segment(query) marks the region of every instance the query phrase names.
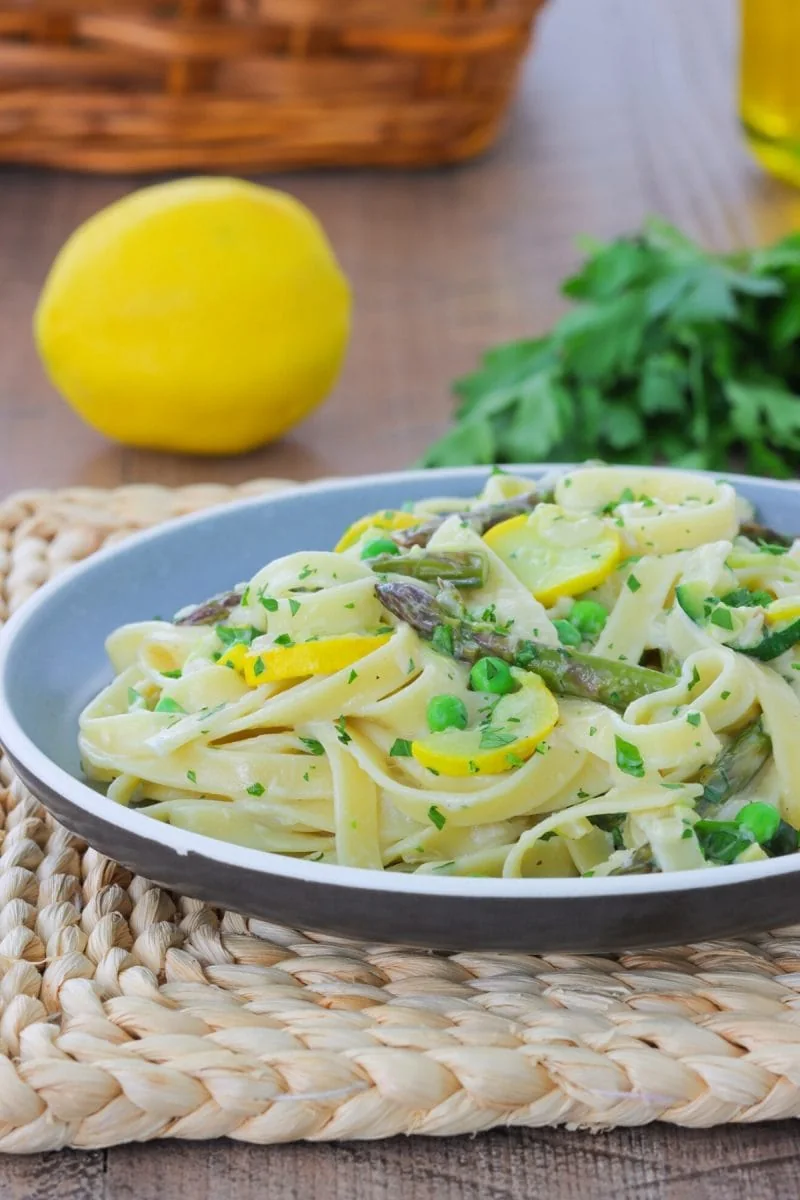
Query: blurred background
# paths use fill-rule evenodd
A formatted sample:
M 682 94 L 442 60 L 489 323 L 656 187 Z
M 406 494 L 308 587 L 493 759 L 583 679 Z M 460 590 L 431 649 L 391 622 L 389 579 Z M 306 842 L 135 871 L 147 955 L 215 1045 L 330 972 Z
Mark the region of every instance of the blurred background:
M 604 239 L 639 227 L 647 214 L 661 214 L 712 251 L 764 243 L 800 227 L 800 192 L 765 173 L 748 152 L 740 125 L 737 95 L 739 12 L 733 0 L 549 0 L 537 20 L 533 47 L 522 68 L 518 92 L 496 144 L 471 163 L 417 169 L 315 168 L 302 172 L 231 171 L 287 190 L 310 207 L 326 230 L 355 293 L 353 337 L 343 375 L 328 402 L 281 441 L 238 458 L 202 459 L 121 447 L 90 430 L 56 394 L 38 361 L 30 330 L 35 303 L 54 256 L 76 226 L 101 208 L 149 180 L 130 174 L 91 174 L 19 164 L 0 165 L 0 487 L 3 493 L 24 487 L 133 482 L 187 483 L 198 479 L 237 481 L 264 474 L 303 478 L 405 467 L 444 430 L 452 410 L 451 385 L 492 344 L 545 331 L 567 308 L 558 285 L 579 261 L 578 234 Z M 37 7 L 0 1 L 0 157 L 12 147 L 17 58 L 14 14 Z M 784 31 L 766 50 L 766 74 L 791 47 Z M 192 61 L 174 66 L 176 88 L 191 80 Z M 94 3 L 92 20 L 113 20 L 114 5 Z M 244 16 L 258 14 L 258 0 L 240 0 Z M 751 117 L 758 124 L 761 112 L 757 95 Z M 763 14 L 778 0 L 760 0 Z

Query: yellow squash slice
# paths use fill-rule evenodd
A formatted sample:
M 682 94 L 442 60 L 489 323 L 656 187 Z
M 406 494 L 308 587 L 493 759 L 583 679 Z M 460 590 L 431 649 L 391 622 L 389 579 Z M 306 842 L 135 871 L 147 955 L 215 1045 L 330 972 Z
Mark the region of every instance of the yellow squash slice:
M 619 563 L 622 552 L 622 542 L 616 529 L 592 515 L 585 516 L 568 514 L 557 505 L 541 504 L 530 515 L 524 514 L 501 523 L 486 532 L 483 539 L 540 602 L 550 606 L 560 597 L 577 595 L 601 584 Z
M 800 618 L 800 597 L 793 597 L 776 599 L 764 609 L 764 617 L 768 623 L 773 624 L 784 621 L 793 621 Z
M 349 666 L 386 644 L 392 634 L 361 635 L 351 634 L 286 645 L 274 645 L 260 651 L 244 648 L 245 654 L 236 656 L 233 668 L 241 670 L 246 682 L 252 686 L 285 680 L 332 674 Z M 219 661 L 222 666 L 239 647 L 234 647 Z
M 552 731 L 558 719 L 559 711 L 555 698 L 538 676 L 513 669 L 512 673 L 520 689 L 502 697 L 496 705 L 488 724 L 481 727 L 461 730 L 449 729 L 412 742 L 412 756 L 425 767 L 442 775 L 453 777 L 503 773 L 519 766 L 532 756 L 540 742 Z
M 366 532 L 372 529 L 377 531 L 392 532 L 409 528 L 420 524 L 426 519 L 416 514 L 395 510 L 382 510 L 375 513 L 364 516 L 349 526 L 335 547 L 335 552 L 340 553 L 350 548 L 358 542 Z

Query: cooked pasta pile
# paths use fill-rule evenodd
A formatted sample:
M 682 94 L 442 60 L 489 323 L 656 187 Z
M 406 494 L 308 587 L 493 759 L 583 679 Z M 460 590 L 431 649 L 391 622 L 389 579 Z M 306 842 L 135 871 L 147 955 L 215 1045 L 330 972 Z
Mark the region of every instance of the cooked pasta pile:
M 800 545 L 760 528 L 730 485 L 690 474 L 590 466 L 538 483 L 495 471 L 474 501 L 437 498 L 361 518 L 345 532 L 336 550 L 300 551 L 267 564 L 249 583 L 178 614 L 173 622 L 149 621 L 120 627 L 107 641 L 115 679 L 81 714 L 79 747 L 87 776 L 108 786 L 109 799 L 188 830 L 256 848 L 328 863 L 395 871 L 507 877 L 601 875 L 693 869 L 761 859 L 797 850 L 800 821 Z

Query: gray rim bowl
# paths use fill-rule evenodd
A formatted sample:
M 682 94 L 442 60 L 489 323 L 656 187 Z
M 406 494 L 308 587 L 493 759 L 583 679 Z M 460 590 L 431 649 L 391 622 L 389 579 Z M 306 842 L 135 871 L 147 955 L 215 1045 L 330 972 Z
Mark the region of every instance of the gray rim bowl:
M 516 880 L 411 876 L 316 864 L 225 843 L 156 822 L 143 813 L 119 807 L 81 780 L 76 743 L 78 712 L 112 675 L 102 647 L 107 633 L 123 622 L 167 614 L 250 576 L 267 560 L 295 550 L 330 548 L 345 525 L 364 512 L 431 495 L 471 495 L 483 485 L 486 469 L 467 468 L 390 474 L 329 482 L 238 503 L 167 523 L 86 560 L 44 587 L 10 620 L 0 636 L 0 742 L 27 787 L 66 826 L 104 853 L 163 886 L 226 908 L 289 925 L 363 939 L 445 949 L 549 951 L 596 951 L 701 940 L 774 927 L 800 920 L 800 856 L 697 872 L 604 879 Z M 755 502 L 767 524 L 789 531 L 800 529 L 800 486 L 728 475 L 737 490 Z M 514 467 L 515 471 L 536 477 L 543 469 Z

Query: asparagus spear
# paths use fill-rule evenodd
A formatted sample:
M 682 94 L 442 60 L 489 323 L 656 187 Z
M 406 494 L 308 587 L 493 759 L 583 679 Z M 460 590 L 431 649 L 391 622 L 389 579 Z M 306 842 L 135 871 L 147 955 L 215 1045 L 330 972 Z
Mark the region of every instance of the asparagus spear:
M 433 535 L 447 520 L 454 516 L 469 523 L 479 535 L 503 521 L 533 510 L 545 497 L 534 492 L 519 496 L 496 504 L 480 506 L 468 511 L 440 514 L 416 526 L 403 530 L 395 531 L 390 535 L 397 544 L 405 548 L 416 546 L 426 546 Z
M 177 625 L 203 625 L 216 624 L 226 619 L 234 609 L 241 603 L 244 593 L 244 589 L 237 589 L 218 594 L 198 605 L 181 610 L 173 619 L 173 623 Z
M 364 561 L 372 570 L 380 574 L 398 574 L 425 582 L 445 581 L 463 588 L 477 588 L 485 585 L 487 566 L 485 557 L 477 552 L 453 552 L 447 553 L 414 555 L 406 554 L 393 555 L 389 554 L 379 555 Z M 244 597 L 244 587 L 213 596 L 199 605 L 181 610 L 173 619 L 173 623 L 179 625 L 203 625 L 216 624 L 227 619 L 234 608 L 241 604 Z
M 697 782 L 703 783 L 704 791 L 697 803 L 697 811 L 702 815 L 714 812 L 719 805 L 748 785 L 766 763 L 772 751 L 771 739 L 764 729 L 762 719 L 759 718 L 743 730 L 718 757 L 716 761 L 698 773 Z
M 741 534 L 756 542 L 761 541 L 789 548 L 793 545 L 795 537 L 778 532 L 771 528 L 755 522 L 744 522 L 739 529 Z
M 395 574 L 407 576 L 423 582 L 435 583 L 440 580 L 464 588 L 478 588 L 485 585 L 487 573 L 487 561 L 484 555 L 476 552 L 433 553 L 429 552 L 420 556 L 383 554 L 368 560 L 370 566 L 377 574 Z
M 630 852 L 628 860 L 609 871 L 609 876 L 621 876 L 634 874 L 657 873 L 659 869 L 653 857 L 652 851 L 649 845 L 644 845 Z
M 489 655 L 539 675 L 551 690 L 559 694 L 597 701 L 620 711 L 637 698 L 673 686 L 677 678 L 660 672 L 618 661 L 610 660 L 499 633 L 477 622 L 452 616 L 424 586 L 403 580 L 388 580 L 377 582 L 376 592 L 385 608 L 410 625 L 425 639 L 431 640 L 438 629 L 444 628 L 449 632 L 436 640 L 452 646 L 452 656 L 469 664 Z

